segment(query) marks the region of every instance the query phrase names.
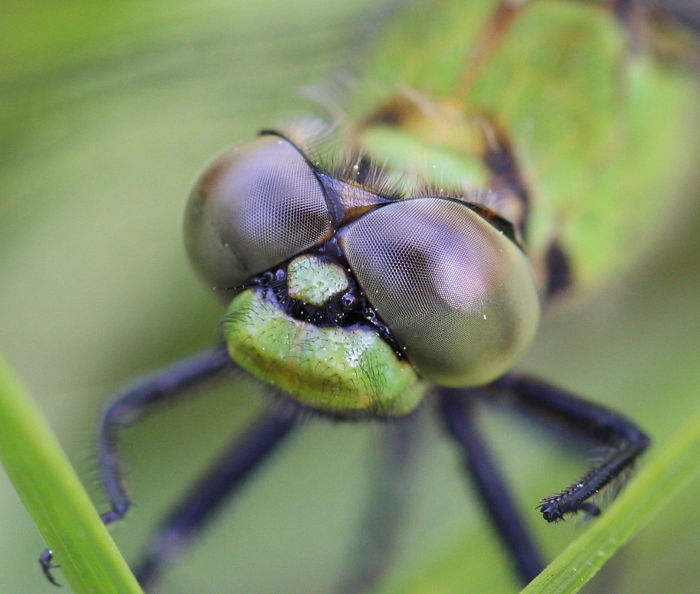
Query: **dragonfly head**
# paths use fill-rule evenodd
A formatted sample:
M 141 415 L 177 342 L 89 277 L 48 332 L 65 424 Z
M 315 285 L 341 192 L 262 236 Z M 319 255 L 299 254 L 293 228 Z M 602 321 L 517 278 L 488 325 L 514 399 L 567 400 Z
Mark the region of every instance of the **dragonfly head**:
M 444 386 L 476 386 L 486 384 L 509 370 L 533 338 L 539 318 L 539 301 L 530 263 L 503 219 L 466 199 L 437 196 L 384 197 L 363 186 L 318 170 L 293 143 L 280 136 L 266 135 L 225 153 L 203 173 L 190 196 L 185 219 L 185 235 L 189 256 L 204 278 L 232 303 L 222 325 L 232 358 L 241 366 L 314 409 L 339 414 L 403 415 L 416 407 L 425 392 L 424 380 Z

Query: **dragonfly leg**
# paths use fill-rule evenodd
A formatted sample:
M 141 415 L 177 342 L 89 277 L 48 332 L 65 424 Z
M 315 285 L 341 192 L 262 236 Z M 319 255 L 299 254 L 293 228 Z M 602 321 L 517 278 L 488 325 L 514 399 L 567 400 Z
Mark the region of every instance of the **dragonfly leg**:
M 440 411 L 449 432 L 462 448 L 465 457 L 464 462 L 467 472 L 473 479 L 492 522 L 514 559 L 517 572 L 524 583 L 528 583 L 541 572 L 545 564 L 537 546 L 527 528 L 510 495 L 506 484 L 478 431 L 475 420 L 475 399 L 469 389 L 441 389 L 439 393 L 440 403 Z
M 171 397 L 178 395 L 186 389 L 233 366 L 224 345 L 213 350 L 208 350 L 155 374 L 141 382 L 109 403 L 104 412 L 98 431 L 98 463 L 103 485 L 112 508 L 101 515 L 103 522 L 108 524 L 123 518 L 130 507 L 131 503 L 124 486 L 117 448 L 117 437 L 121 428 L 132 424 L 152 409 L 153 406 Z
M 506 390 L 528 409 L 558 421 L 577 432 L 607 447 L 609 451 L 602 461 L 570 486 L 558 493 L 542 500 L 539 507 L 545 519 L 550 522 L 562 519 L 564 515 L 582 510 L 596 516 L 601 510 L 587 499 L 596 494 L 622 474 L 649 445 L 650 439 L 628 418 L 607 408 L 581 399 L 565 391 L 538 380 L 524 376 L 507 375 L 490 385 L 496 388 Z
M 351 594 L 370 591 L 391 564 L 396 545 L 397 534 L 410 492 L 410 486 L 414 477 L 415 461 L 420 442 L 421 423 L 415 414 L 409 417 L 387 423 L 384 439 L 377 463 L 374 469 L 370 491 L 359 530 L 353 545 L 350 567 L 335 590 L 337 594 Z
M 100 516 L 105 525 L 123 518 L 129 508 L 131 503 L 124 487 L 117 449 L 117 436 L 120 429 L 135 422 L 159 402 L 178 395 L 188 388 L 234 366 L 224 345 L 205 351 L 154 374 L 139 383 L 112 401 L 105 410 L 98 431 L 98 462 L 103 486 L 112 508 Z M 44 550 L 39 559 L 40 565 L 48 580 L 57 585 L 50 571 L 56 567 L 52 562 L 53 556 L 51 550 Z
M 53 552 L 49 549 L 45 549 L 40 556 L 38 560 L 46 579 L 55 586 L 60 587 L 61 585 L 55 578 L 52 572 L 53 569 L 60 568 L 60 565 L 53 563 Z
M 246 480 L 276 448 L 296 425 L 294 415 L 266 412 L 260 416 L 246 432 L 235 440 L 231 446 L 224 451 L 181 500 L 168 513 L 151 538 L 146 551 L 136 568 L 135 575 L 144 589 L 152 585 L 166 564 L 172 562 L 182 551 L 186 545 L 221 506 Z

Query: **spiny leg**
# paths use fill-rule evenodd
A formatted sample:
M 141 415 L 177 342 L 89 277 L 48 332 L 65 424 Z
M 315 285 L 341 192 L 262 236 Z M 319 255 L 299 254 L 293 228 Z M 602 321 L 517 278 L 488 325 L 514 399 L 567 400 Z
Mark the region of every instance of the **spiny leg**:
M 117 437 L 120 429 L 133 423 L 145 414 L 156 404 L 171 397 L 178 395 L 186 389 L 204 380 L 221 373 L 234 365 L 231 360 L 224 345 L 213 349 L 209 349 L 152 375 L 139 383 L 112 401 L 105 410 L 98 431 L 98 461 L 103 485 L 111 506 L 109 511 L 100 515 L 105 525 L 123 518 L 130 506 L 130 501 L 122 481 L 122 475 L 117 452 Z M 58 567 L 52 563 L 52 552 L 46 549 L 38 559 L 46 577 L 51 583 L 58 585 L 51 573 L 51 569 Z
M 375 466 L 371 490 L 367 499 L 367 504 L 356 540 L 353 544 L 352 564 L 335 591 L 339 594 L 352 594 L 369 591 L 384 574 L 391 563 L 395 550 L 397 531 L 400 525 L 400 518 L 405 508 L 413 476 L 414 464 L 419 437 L 420 424 L 415 416 L 389 422 L 386 428 L 386 437 L 378 454 L 380 458 Z
M 294 416 L 268 412 L 260 416 L 254 424 L 228 448 L 216 460 L 188 493 L 174 506 L 161 523 L 152 537 L 145 554 L 134 571 L 139 582 L 145 588 L 152 585 L 167 563 L 172 562 L 189 542 L 222 505 L 246 480 L 276 448 L 290 432 L 295 425 Z
M 649 445 L 650 439 L 628 418 L 605 407 L 586 401 L 558 388 L 536 379 L 524 376 L 506 375 L 492 384 L 491 387 L 506 390 L 517 398 L 519 402 L 537 414 L 548 417 L 565 425 L 588 438 L 608 447 L 609 451 L 603 460 L 566 489 L 550 497 L 543 499 L 539 507 L 545 519 L 551 522 L 561 519 L 565 515 L 583 510 L 592 515 L 600 513 L 599 507 L 587 500 L 622 474 Z
M 112 509 L 100 515 L 105 525 L 123 519 L 131 504 L 124 486 L 117 448 L 118 434 L 121 429 L 132 424 L 151 410 L 153 406 L 171 397 L 178 395 L 186 389 L 233 366 L 233 364 L 224 345 L 214 349 L 203 352 L 154 374 L 111 402 L 105 410 L 98 431 L 98 461 L 102 482 Z
M 465 389 L 441 389 L 439 393 L 440 403 L 440 411 L 449 432 L 461 446 L 465 456 L 464 465 L 475 484 L 492 522 L 514 559 L 517 572 L 524 583 L 528 583 L 541 572 L 545 565 L 541 554 L 525 525 L 508 491 L 507 486 L 478 431 L 475 420 L 474 393 Z

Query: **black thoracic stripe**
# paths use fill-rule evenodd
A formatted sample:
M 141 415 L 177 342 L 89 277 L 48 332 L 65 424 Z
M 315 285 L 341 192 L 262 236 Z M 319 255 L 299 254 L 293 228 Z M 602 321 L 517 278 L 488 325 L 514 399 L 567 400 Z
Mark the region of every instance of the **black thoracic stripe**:
M 545 296 L 548 301 L 558 296 L 566 291 L 572 285 L 572 273 L 568 256 L 564 251 L 560 244 L 555 240 L 549 246 L 545 256 L 545 270 L 546 274 L 545 291 Z
M 527 241 L 527 230 L 530 208 L 530 193 L 527 187 L 514 154 L 511 148 L 511 144 L 503 131 L 497 129 L 493 124 L 489 124 L 489 130 L 487 146 L 483 158 L 484 162 L 492 174 L 492 185 L 495 191 L 503 190 L 507 191 L 519 201 L 521 206 L 521 219 L 511 221 L 518 231 L 523 242 Z

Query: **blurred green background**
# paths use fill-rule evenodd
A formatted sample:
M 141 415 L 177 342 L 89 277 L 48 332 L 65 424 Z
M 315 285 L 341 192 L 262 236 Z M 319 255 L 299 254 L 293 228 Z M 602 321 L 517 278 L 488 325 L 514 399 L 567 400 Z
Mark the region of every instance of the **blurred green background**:
M 101 510 L 104 506 L 93 463 L 93 425 L 103 403 L 126 381 L 211 343 L 222 308 L 200 287 L 188 267 L 181 241 L 181 217 L 187 190 L 200 167 L 224 146 L 251 138 L 258 130 L 304 108 L 303 85 L 326 83 L 332 74 L 361 60 L 369 41 L 397 6 L 369 0 L 334 5 L 318 0 L 266 2 L 205 0 L 196 2 L 122 1 L 90 3 L 4 0 L 0 13 L 0 272 L 0 347 L 35 394 Z M 521 367 L 631 414 L 662 445 L 699 405 L 700 249 L 698 191 L 691 184 L 685 202 L 677 206 L 676 225 L 661 231 L 653 254 L 575 311 L 557 311 L 545 322 L 536 343 Z M 384 430 L 380 424 L 339 425 L 314 420 L 276 457 L 168 575 L 161 592 L 322 592 L 331 590 L 347 566 Z M 460 476 L 457 454 L 441 436 L 429 410 L 424 413 L 420 447 L 395 563 L 379 590 L 435 592 L 431 576 L 455 565 L 464 575 L 464 590 L 509 592 L 517 588 L 472 492 Z M 128 483 L 136 505 L 128 520 L 111 531 L 128 559 L 134 558 L 152 524 L 209 459 L 262 407 L 253 384 L 230 382 L 155 415 L 127 433 L 123 450 L 129 466 Z M 588 591 L 647 592 L 700 592 L 700 516 L 697 479 L 587 586 Z M 548 527 L 533 509 L 539 498 L 568 483 L 582 468 L 581 452 L 569 454 L 529 425 L 498 411 L 485 415 L 486 429 L 549 556 L 553 556 L 583 529 L 576 521 Z M 0 593 L 51 592 L 35 561 L 44 544 L 4 474 L 0 473 Z

